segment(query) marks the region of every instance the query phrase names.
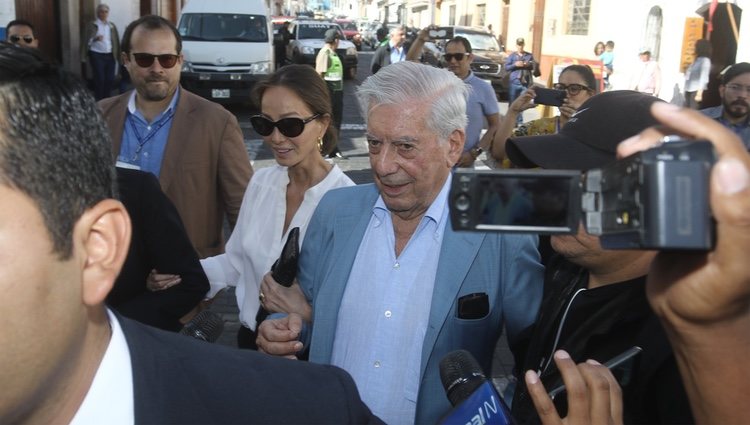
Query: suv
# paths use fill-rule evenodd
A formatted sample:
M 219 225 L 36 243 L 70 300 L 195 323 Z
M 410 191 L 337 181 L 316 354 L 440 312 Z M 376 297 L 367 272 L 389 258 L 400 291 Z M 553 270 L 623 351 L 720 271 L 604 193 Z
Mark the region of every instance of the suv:
M 341 37 L 336 52 L 341 59 L 344 69 L 344 78 L 348 79 L 352 79 L 356 77 L 358 61 L 357 50 L 353 43 L 345 39 L 344 34 L 341 28 L 338 24 L 332 22 L 311 20 L 292 21 L 289 29 L 291 36 L 287 49 L 286 57 L 288 63 L 315 65 L 315 60 L 318 53 L 325 43 L 324 41 L 325 33 L 329 29 L 334 28 L 340 33 Z
M 507 99 L 509 82 L 507 73 L 504 69 L 506 54 L 501 49 L 496 39 L 487 31 L 481 28 L 458 26 L 450 26 L 446 27 L 438 27 L 436 32 L 447 35 L 445 39 L 433 39 L 434 43 L 426 43 L 423 52 L 423 61 L 433 65 L 442 66 L 442 54 L 445 43 L 454 36 L 460 36 L 466 38 L 471 45 L 474 58 L 470 66 L 472 71 L 476 76 L 489 82 L 495 91 L 498 100 Z

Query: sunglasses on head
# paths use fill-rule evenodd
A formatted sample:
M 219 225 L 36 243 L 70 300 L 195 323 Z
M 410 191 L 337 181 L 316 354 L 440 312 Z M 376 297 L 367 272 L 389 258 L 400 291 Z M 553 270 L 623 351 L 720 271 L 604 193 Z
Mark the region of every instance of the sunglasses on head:
M 13 43 L 17 43 L 21 40 L 22 40 L 27 44 L 29 44 L 33 42 L 34 38 L 33 36 L 27 35 L 23 36 L 15 35 L 10 35 L 9 40 Z
M 173 54 L 167 54 L 155 55 L 147 53 L 133 53 L 133 56 L 137 65 L 143 68 L 147 68 L 151 67 L 155 59 L 157 59 L 161 67 L 167 69 L 174 67 L 177 62 L 179 55 Z
M 553 85 L 553 89 L 559 90 L 566 91 L 569 95 L 574 96 L 578 94 L 583 90 L 587 91 L 592 90 L 586 86 L 578 84 L 566 84 L 558 83 Z
M 306 124 L 319 117 L 322 114 L 316 114 L 306 119 L 293 117 L 287 118 L 283 118 L 277 121 L 272 121 L 261 115 L 255 115 L 250 118 L 251 124 L 255 131 L 262 136 L 270 136 L 275 128 L 277 128 L 281 134 L 287 137 L 295 137 L 300 135 L 304 130 Z
M 469 53 L 447 53 L 443 55 L 443 57 L 447 63 L 455 59 L 458 62 L 462 61 L 465 57 L 469 55 Z

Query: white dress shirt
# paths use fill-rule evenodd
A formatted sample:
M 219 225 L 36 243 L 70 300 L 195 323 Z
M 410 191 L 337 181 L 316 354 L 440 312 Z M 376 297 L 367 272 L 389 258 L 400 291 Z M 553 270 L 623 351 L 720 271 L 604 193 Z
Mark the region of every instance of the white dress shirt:
M 91 51 L 99 53 L 112 53 L 111 30 L 109 23 L 96 19 L 95 23 L 97 27 L 97 32 L 95 37 L 99 35 L 103 35 L 101 40 L 95 40 L 95 38 L 90 41 L 89 47 Z
M 220 255 L 201 260 L 201 264 L 209 280 L 211 287 L 206 297 L 213 298 L 220 290 L 230 286 L 237 286 L 236 297 L 240 311 L 239 318 L 243 325 L 253 330 L 257 327 L 255 319 L 260 304 L 258 298 L 260 286 L 263 276 L 267 273 L 280 254 L 289 232 L 294 227 L 300 227 L 300 245 L 302 242 L 310 219 L 322 196 L 330 189 L 354 185 L 352 181 L 335 165 L 323 180 L 306 191 L 303 200 L 285 232 L 283 230 L 286 213 L 286 192 L 289 180 L 287 167 L 276 165 L 255 171 L 245 192 L 236 225 L 227 243 L 225 253 Z
M 110 341 L 87 394 L 71 422 L 71 425 L 89 425 L 97 424 L 120 425 L 129 425 L 134 424 L 134 399 L 132 365 L 128 346 L 125 337 L 117 319 L 111 311 L 107 309 L 108 317 L 112 332 Z

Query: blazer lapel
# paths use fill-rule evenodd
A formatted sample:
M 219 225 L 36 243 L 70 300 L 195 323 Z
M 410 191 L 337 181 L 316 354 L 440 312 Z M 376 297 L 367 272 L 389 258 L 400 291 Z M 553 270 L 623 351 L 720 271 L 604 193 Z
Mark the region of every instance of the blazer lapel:
M 177 177 L 178 165 L 182 163 L 182 156 L 187 147 L 186 140 L 189 140 L 189 131 L 193 129 L 199 117 L 193 117 L 194 103 L 191 98 L 189 92 L 180 87 L 179 90 L 179 98 L 175 108 L 175 113 L 165 148 L 159 179 L 163 191 L 167 192 L 170 184 Z
M 371 217 L 372 208 L 378 195 L 374 185 L 369 185 L 367 192 L 360 202 L 354 202 L 340 207 L 341 214 L 336 215 L 333 225 L 333 247 L 328 254 L 334 257 L 330 259 L 328 268 L 324 274 L 321 287 L 317 292 L 315 302 L 315 329 L 322 333 L 315 335 L 316 342 L 311 348 L 310 359 L 314 361 L 330 362 L 338 314 L 351 270 L 364 234 Z
M 420 376 L 423 376 L 430 356 L 434 349 L 439 334 L 450 312 L 452 306 L 477 253 L 485 237 L 484 233 L 454 232 L 449 221 L 444 234 L 433 293 L 428 326 L 423 344 Z

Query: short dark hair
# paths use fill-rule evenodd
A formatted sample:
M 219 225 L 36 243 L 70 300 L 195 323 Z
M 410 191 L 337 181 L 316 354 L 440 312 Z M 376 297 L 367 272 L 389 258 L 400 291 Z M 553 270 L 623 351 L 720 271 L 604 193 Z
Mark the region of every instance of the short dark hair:
M 86 85 L 74 75 L 47 62 L 37 50 L 24 48 L 2 42 L 0 46 L 0 110 L 3 117 L 0 121 L 0 183 L 23 193 L 31 198 L 38 206 L 53 243 L 53 250 L 62 260 L 70 258 L 72 251 L 72 233 L 76 222 L 86 210 L 102 200 L 116 197 L 115 177 L 109 132 L 96 104 Z
M 695 57 L 705 57 L 710 58 L 712 51 L 712 46 L 709 40 L 704 39 L 700 39 L 695 42 Z
M 587 87 L 592 90 L 596 93 L 598 92 L 598 85 L 592 69 L 587 65 L 575 64 L 568 66 L 561 71 L 560 75 L 567 72 L 573 72 L 577 73 L 580 77 L 584 79 Z
M 607 41 L 605 45 L 606 47 L 613 48 L 615 47 L 615 43 L 614 42 L 610 40 L 611 41 Z
M 123 34 L 121 45 L 121 51 L 127 54 L 130 54 L 132 34 L 137 27 L 142 26 L 147 30 L 151 31 L 161 29 L 167 29 L 171 30 L 175 37 L 176 41 L 176 53 L 180 55 L 182 47 L 182 40 L 178 30 L 171 22 L 160 16 L 154 15 L 145 15 L 136 20 L 131 22 L 126 28 Z
M 295 93 L 307 106 L 313 114 L 328 115 L 332 120 L 326 132 L 323 143 L 322 154 L 328 154 L 336 146 L 337 138 L 333 123 L 332 105 L 327 85 L 317 72 L 311 66 L 295 64 L 285 66 L 276 71 L 266 79 L 256 83 L 253 89 L 253 101 L 258 110 L 261 110 L 262 99 L 265 91 L 272 87 L 284 87 Z
M 724 73 L 722 79 L 722 85 L 729 84 L 733 79 L 742 74 L 750 73 L 750 63 L 745 62 L 741 62 L 730 66 Z
M 36 39 L 35 29 L 33 25 L 28 21 L 21 19 L 17 19 L 9 22 L 6 26 L 6 39 L 7 39 L 9 31 L 10 28 L 14 26 L 26 26 L 30 28 L 32 32 L 32 34 Z
M 455 36 L 446 43 L 446 47 L 449 44 L 456 43 L 460 43 L 464 46 L 467 53 L 471 53 L 472 52 L 472 48 L 470 43 L 469 40 L 464 37 L 460 36 Z

